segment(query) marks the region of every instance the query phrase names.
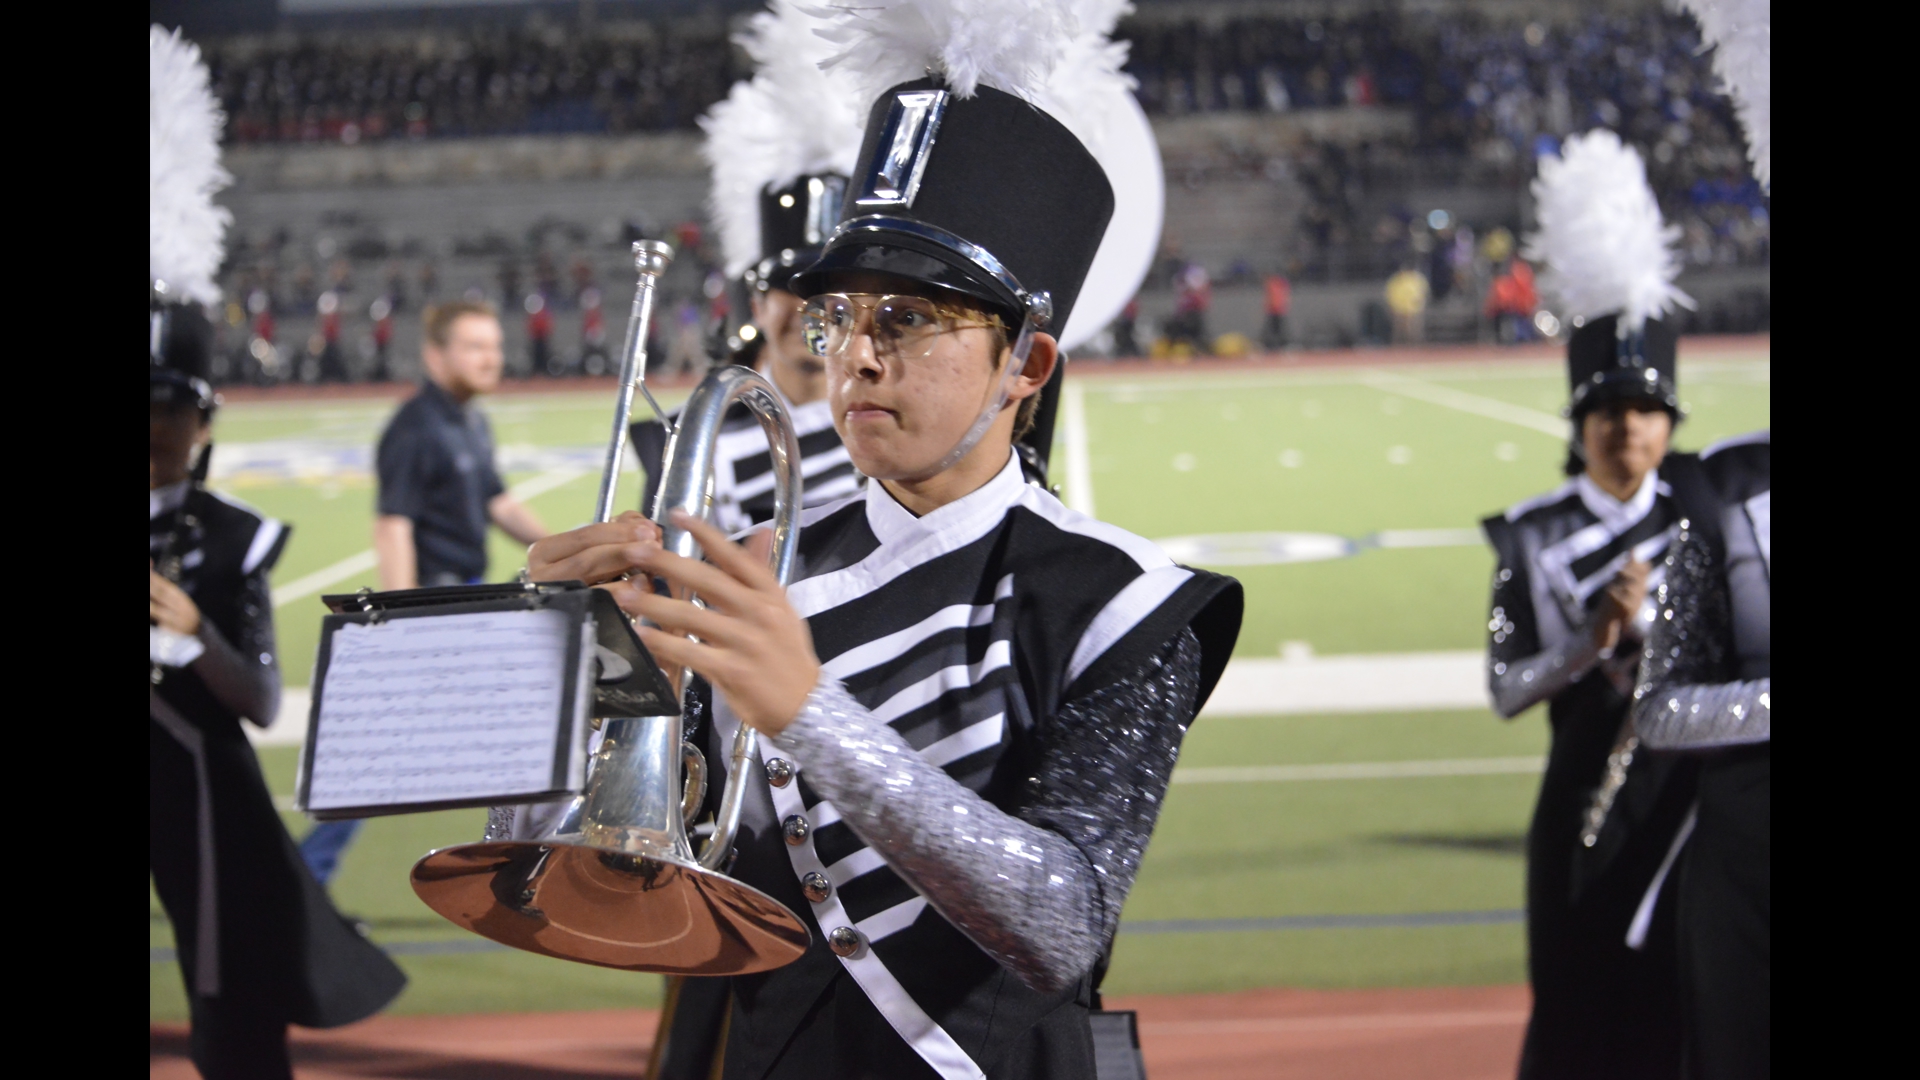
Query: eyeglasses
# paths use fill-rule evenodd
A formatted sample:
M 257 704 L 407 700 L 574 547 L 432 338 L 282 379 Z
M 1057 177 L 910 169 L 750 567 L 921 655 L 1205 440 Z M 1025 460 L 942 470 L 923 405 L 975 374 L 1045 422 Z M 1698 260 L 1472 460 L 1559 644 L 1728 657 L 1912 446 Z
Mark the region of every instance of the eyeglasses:
M 981 314 L 913 295 L 831 294 L 809 300 L 802 314 L 803 335 L 808 349 L 818 357 L 838 356 L 860 332 L 863 312 L 868 316 L 869 332 L 877 355 L 891 359 L 916 360 L 929 355 L 939 335 L 964 328 L 988 328 L 998 325 L 998 320 L 982 321 Z

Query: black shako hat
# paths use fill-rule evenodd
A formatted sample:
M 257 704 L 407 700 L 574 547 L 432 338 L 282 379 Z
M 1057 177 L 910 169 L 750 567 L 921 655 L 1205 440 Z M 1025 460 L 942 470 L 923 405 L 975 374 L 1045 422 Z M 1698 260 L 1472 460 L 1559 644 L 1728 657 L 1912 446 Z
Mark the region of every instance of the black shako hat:
M 1567 349 L 1571 397 L 1568 413 L 1577 418 L 1605 401 L 1627 399 L 1650 399 L 1658 402 L 1678 420 L 1684 415 L 1677 392 L 1677 333 L 1666 321 L 1648 318 L 1641 331 L 1619 336 L 1619 315 L 1608 315 L 1589 320 L 1574 330 Z
M 805 298 L 831 290 L 835 278 L 856 272 L 888 274 L 948 288 L 985 301 L 1009 314 L 1011 327 L 1034 315 L 1037 330 L 1064 326 L 1102 240 L 1114 206 L 1113 190 L 1097 160 L 1067 128 L 1041 109 L 1013 95 L 982 85 L 974 98 L 961 99 L 936 78 L 895 85 L 873 105 L 842 216 L 819 261 L 793 278 L 788 289 Z
M 836 174 L 803 175 L 782 189 L 763 189 L 759 202 L 761 260 L 744 273 L 748 284 L 761 291 L 787 288 L 792 275 L 814 263 L 840 218 L 848 179 Z
M 211 324 L 199 305 L 155 298 L 150 303 L 150 372 L 151 404 L 193 404 L 203 410 L 211 410 L 218 402 L 210 384 L 213 332 Z

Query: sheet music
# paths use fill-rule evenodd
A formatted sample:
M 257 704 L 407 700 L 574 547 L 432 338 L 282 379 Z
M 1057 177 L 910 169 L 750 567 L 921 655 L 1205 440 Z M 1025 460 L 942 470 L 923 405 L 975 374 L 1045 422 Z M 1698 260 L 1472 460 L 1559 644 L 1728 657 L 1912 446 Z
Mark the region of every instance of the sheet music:
M 382 623 L 342 625 L 332 636 L 330 659 L 323 682 L 308 801 L 310 810 L 390 805 L 537 793 L 552 790 L 566 684 L 579 674 L 565 669 L 572 620 L 561 610 L 511 611 L 392 619 Z

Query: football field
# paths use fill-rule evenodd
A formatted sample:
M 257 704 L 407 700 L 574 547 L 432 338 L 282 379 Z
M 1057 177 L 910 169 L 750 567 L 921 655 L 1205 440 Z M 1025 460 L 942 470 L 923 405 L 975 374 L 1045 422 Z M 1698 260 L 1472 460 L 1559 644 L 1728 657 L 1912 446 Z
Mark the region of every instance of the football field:
M 1522 844 L 1546 739 L 1540 711 L 1503 723 L 1476 696 L 1491 556 L 1473 532 L 1479 518 L 1559 484 L 1566 446 L 1564 365 L 1544 354 L 1521 360 L 1469 353 L 1413 364 L 1381 351 L 1319 364 L 1072 371 L 1053 462 L 1067 502 L 1164 544 L 1176 559 L 1233 574 L 1246 584 L 1248 608 L 1235 659 L 1215 705 L 1192 729 L 1149 855 L 1124 915 L 1108 992 L 1180 993 L 1276 986 L 1369 988 L 1523 982 Z M 294 526 L 273 582 L 283 668 L 290 690 L 305 690 L 323 609 L 317 596 L 371 585 L 372 446 L 395 401 L 383 399 L 285 399 L 228 404 L 216 426 L 215 486 Z M 484 810 L 370 820 L 331 887 L 338 907 L 364 920 L 413 978 L 394 1012 L 430 1013 L 570 1010 L 654 1005 L 661 980 L 501 950 L 438 919 L 412 896 L 406 871 L 427 849 L 479 838 Z M 552 528 L 573 527 L 589 518 L 612 406 L 611 393 L 537 392 L 487 400 L 506 477 Z M 1682 345 L 1680 384 L 1691 415 L 1674 440 L 1684 450 L 1770 425 L 1770 344 L 1761 338 Z M 182 1020 L 186 1009 L 167 925 L 150 893 L 151 1019 Z M 276 794 L 290 797 L 296 753 L 283 725 L 260 755 Z M 509 579 L 525 557 L 496 532 L 489 577 Z M 637 505 L 641 478 L 630 472 L 623 498 Z M 290 811 L 285 821 L 297 838 L 310 825 Z

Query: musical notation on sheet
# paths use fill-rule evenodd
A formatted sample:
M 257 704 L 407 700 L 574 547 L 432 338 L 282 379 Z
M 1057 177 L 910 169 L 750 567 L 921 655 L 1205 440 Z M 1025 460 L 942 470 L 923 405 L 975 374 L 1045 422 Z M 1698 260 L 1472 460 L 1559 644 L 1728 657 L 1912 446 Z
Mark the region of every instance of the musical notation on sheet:
M 572 621 L 560 610 L 511 611 L 393 619 L 382 623 L 341 625 L 335 632 L 322 686 L 307 805 L 311 811 L 540 793 L 552 790 L 560 737 L 565 689 L 578 675 L 566 668 Z

